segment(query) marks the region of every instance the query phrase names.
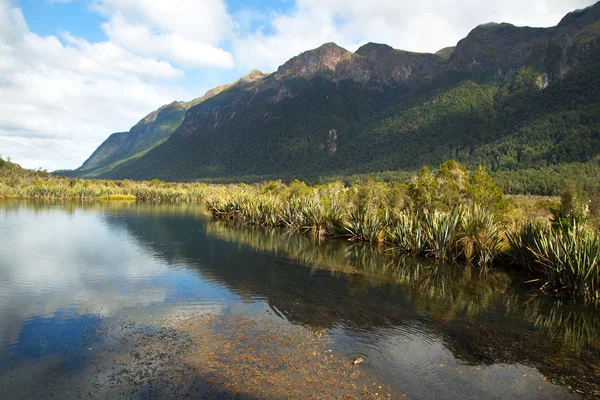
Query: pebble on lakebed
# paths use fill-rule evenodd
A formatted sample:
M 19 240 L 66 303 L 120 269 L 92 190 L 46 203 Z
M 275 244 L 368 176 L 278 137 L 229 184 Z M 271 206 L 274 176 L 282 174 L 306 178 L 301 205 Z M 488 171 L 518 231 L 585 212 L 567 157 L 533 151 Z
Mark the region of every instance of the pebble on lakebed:
M 216 396 L 239 398 L 334 398 L 357 399 L 369 398 L 380 399 L 403 397 L 371 375 L 349 365 L 347 360 L 330 351 L 332 343 L 324 331 L 257 318 L 227 315 L 203 315 L 170 316 L 154 323 L 153 328 L 145 327 L 128 332 L 126 343 L 120 350 L 110 352 L 109 363 L 119 367 L 107 376 L 113 386 L 144 387 L 154 395 L 164 394 L 195 397 Z

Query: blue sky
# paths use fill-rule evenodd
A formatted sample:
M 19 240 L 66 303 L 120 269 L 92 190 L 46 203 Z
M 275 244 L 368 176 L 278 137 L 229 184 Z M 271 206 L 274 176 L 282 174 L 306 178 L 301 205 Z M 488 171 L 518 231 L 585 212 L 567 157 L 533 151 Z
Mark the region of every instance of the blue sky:
M 352 51 L 371 40 L 409 51 L 434 52 L 444 47 L 454 45 L 478 24 L 494 21 L 533 26 L 554 26 L 567 12 L 593 4 L 591 0 L 540 0 L 533 2 L 518 0 L 267 0 L 257 1 L 235 0 L 179 0 L 172 2 L 161 0 L 0 0 L 0 156 L 11 158 L 26 167 L 50 169 L 77 168 L 112 132 L 125 131 L 154 109 L 173 100 L 189 100 L 202 95 L 212 87 L 233 81 L 254 69 L 270 72 L 296 54 L 332 41 Z
M 31 31 L 41 36 L 55 36 L 59 38 L 66 32 L 75 37 L 79 37 L 91 42 L 100 42 L 110 40 L 102 25 L 107 19 L 94 10 L 93 2 L 82 0 L 63 1 L 23 0 L 18 4 Z M 227 11 L 232 15 L 239 16 L 238 21 L 244 20 L 243 29 L 250 32 L 262 28 L 265 32 L 270 33 L 269 26 L 264 24 L 265 20 L 257 15 L 267 16 L 271 13 L 288 13 L 294 5 L 293 1 L 279 0 L 263 0 L 259 1 L 227 1 Z M 217 85 L 233 81 L 252 70 L 251 66 L 228 69 L 194 69 L 187 72 L 177 83 L 189 89 L 192 98 L 200 96 L 198 90 L 205 91 Z M 224 50 L 232 51 L 232 46 L 230 42 L 224 41 L 221 46 Z M 245 14 L 253 15 L 255 18 L 243 18 Z
M 65 1 L 21 0 L 19 5 L 31 31 L 41 36 L 53 36 L 60 37 L 66 32 L 75 37 L 79 37 L 91 42 L 101 42 L 110 39 L 101 26 L 107 19 L 93 9 L 93 2 L 82 0 Z M 266 18 L 272 13 L 286 14 L 292 10 L 295 3 L 287 0 L 273 0 L 243 1 L 227 1 L 226 6 L 229 13 L 234 16 L 238 16 L 237 20 L 243 25 L 243 29 L 250 32 L 260 29 L 267 33 L 272 32 L 269 25 L 265 24 Z M 192 89 L 205 90 L 221 84 L 233 81 L 254 68 L 248 67 L 230 69 L 213 69 L 191 70 L 177 83 L 189 88 L 194 98 L 200 95 Z M 222 48 L 228 51 L 232 51 L 232 44 L 225 40 L 222 44 Z M 246 15 L 254 16 L 254 18 L 244 17 Z

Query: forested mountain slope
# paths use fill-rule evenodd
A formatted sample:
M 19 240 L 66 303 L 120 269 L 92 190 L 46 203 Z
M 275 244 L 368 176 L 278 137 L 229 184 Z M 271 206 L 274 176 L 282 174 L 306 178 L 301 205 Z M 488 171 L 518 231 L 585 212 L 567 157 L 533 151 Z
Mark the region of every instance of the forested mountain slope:
M 554 28 L 516 27 L 507 23 L 479 25 L 454 47 L 433 54 L 410 53 L 370 42 L 353 53 L 331 43 L 296 56 L 268 76 L 257 71 L 184 107 L 177 102 L 159 110 L 150 125 L 141 122 L 128 133 L 112 135 L 75 174 L 117 178 L 182 180 L 235 177 L 298 177 L 416 169 L 424 164 L 437 165 L 451 157 L 468 164 L 484 164 L 493 171 L 509 171 L 573 163 L 597 162 L 600 150 L 600 2 L 588 8 L 570 13 Z

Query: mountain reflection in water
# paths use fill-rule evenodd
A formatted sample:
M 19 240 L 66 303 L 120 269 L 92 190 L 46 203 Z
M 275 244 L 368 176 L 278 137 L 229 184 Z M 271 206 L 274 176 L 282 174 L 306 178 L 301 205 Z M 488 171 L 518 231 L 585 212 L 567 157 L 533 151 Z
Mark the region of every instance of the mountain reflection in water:
M 127 203 L 65 203 L 0 201 L 0 365 L 0 395 L 4 398 L 22 398 L 5 388 L 20 387 L 7 377 L 27 364 L 32 377 L 45 356 L 55 359 L 65 352 L 76 354 L 68 361 L 80 366 L 87 364 L 86 346 L 99 338 L 80 343 L 86 332 L 95 332 L 105 319 L 124 314 L 133 307 L 142 311 L 192 308 L 221 313 L 272 313 L 274 318 L 315 330 L 325 329 L 337 353 L 350 359 L 357 353 L 367 356 L 363 369 L 411 397 L 477 397 L 492 398 L 522 395 L 530 398 L 569 397 L 569 390 L 545 384 L 541 377 L 589 397 L 598 392 L 600 379 L 600 319 L 596 308 L 570 304 L 530 291 L 522 276 L 495 269 L 484 273 L 472 268 L 405 257 L 388 250 L 336 240 L 319 243 L 304 235 L 236 226 L 206 218 L 200 206 Z M 32 352 L 33 343 L 40 338 L 40 329 L 47 333 L 42 339 L 49 344 L 42 353 Z M 61 324 L 61 320 L 79 323 L 79 327 Z

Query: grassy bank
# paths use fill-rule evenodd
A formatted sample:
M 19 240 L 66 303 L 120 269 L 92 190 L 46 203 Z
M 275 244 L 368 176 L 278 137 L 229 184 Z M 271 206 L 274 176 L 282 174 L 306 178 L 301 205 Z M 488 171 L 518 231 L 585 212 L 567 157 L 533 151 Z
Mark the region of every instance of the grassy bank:
M 42 171 L 29 171 L 2 159 L 0 163 L 0 198 L 158 201 L 163 202 L 203 202 L 213 217 L 247 225 L 300 231 L 318 238 L 345 237 L 350 240 L 386 246 L 411 255 L 447 261 L 454 259 L 486 269 L 499 262 L 531 270 L 539 278 L 543 289 L 556 294 L 565 294 L 582 301 L 598 301 L 600 297 L 600 242 L 597 229 L 589 211 L 589 203 L 581 194 L 571 191 L 560 200 L 531 197 L 506 197 L 483 168 L 470 171 L 457 161 L 448 161 L 432 172 L 426 166 L 406 184 L 378 182 L 369 178 L 351 186 L 338 182 L 309 186 L 297 180 L 287 184 L 277 181 L 250 185 L 242 184 L 221 185 L 194 183 L 167 183 L 159 181 L 130 181 L 90 180 L 56 177 Z
M 123 180 L 119 181 L 82 179 L 54 176 L 44 171 L 34 171 L 23 169 L 19 165 L 0 159 L 0 198 L 35 199 L 52 199 L 65 200 L 69 199 L 82 200 L 127 200 L 171 202 L 197 202 L 205 196 L 207 185 L 192 183 L 167 183 L 159 181 L 139 181 Z
M 417 256 L 447 261 L 456 260 L 486 268 L 500 262 L 518 268 L 527 268 L 539 280 L 542 290 L 554 294 L 565 294 L 581 301 L 594 302 L 600 300 L 598 231 L 587 217 L 583 218 L 586 210 L 576 210 L 576 206 L 548 199 L 506 198 L 482 170 L 470 173 L 457 163 L 447 163 L 434 173 L 425 169 L 407 185 L 398 185 L 369 181 L 350 187 L 337 183 L 311 187 L 297 181 L 287 185 L 277 182 L 253 186 L 236 185 L 210 187 L 204 200 L 208 210 L 214 217 L 252 226 L 275 227 L 304 232 L 321 239 L 329 237 L 346 237 L 353 241 L 375 243 Z M 562 214 L 562 223 L 551 222 Z M 521 199 L 524 204 L 514 204 Z

